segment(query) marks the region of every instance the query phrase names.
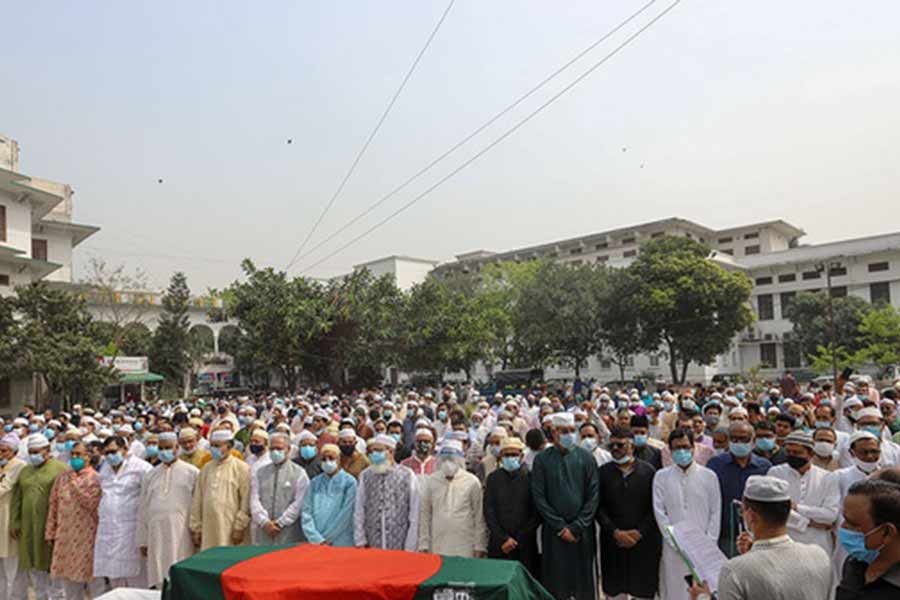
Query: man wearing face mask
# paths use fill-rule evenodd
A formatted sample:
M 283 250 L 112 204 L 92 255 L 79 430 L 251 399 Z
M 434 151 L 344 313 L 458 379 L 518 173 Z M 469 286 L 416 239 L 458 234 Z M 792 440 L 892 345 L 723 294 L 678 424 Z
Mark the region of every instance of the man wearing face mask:
M 20 590 L 25 584 L 23 575 L 18 568 L 17 543 L 10 533 L 12 502 L 19 477 L 26 463 L 16 457 L 20 443 L 19 438 L 15 434 L 7 433 L 0 440 L 0 598 L 7 598 L 12 597 L 13 590 Z
M 298 446 L 296 455 L 292 460 L 305 470 L 310 481 L 322 472 L 320 461 L 318 457 L 317 440 L 314 434 L 307 430 L 303 430 L 297 437 L 297 444 Z
M 204 466 L 199 475 L 192 502 L 190 526 L 195 545 L 203 550 L 217 546 L 243 545 L 247 542 L 250 519 L 249 499 L 250 491 L 250 467 L 243 461 L 232 456 L 233 434 L 227 427 L 212 431 L 210 436 L 212 460 Z
M 631 418 L 630 427 L 633 437 L 634 458 L 645 462 L 649 464 L 656 470 L 662 469 L 662 462 L 661 451 L 651 444 L 650 429 L 650 424 L 647 416 L 640 415 L 636 415 Z
M 695 449 L 693 434 L 689 429 L 678 429 L 670 434 L 668 442 L 674 464 L 657 472 L 653 482 L 653 504 L 656 521 L 663 536 L 667 527 L 686 521 L 694 525 L 714 542 L 718 540 L 721 524 L 721 497 L 718 479 L 713 471 L 696 463 L 693 456 Z M 684 579 L 689 573 L 678 553 L 670 543 L 664 543 L 660 565 L 660 596 L 668 600 L 687 600 L 688 590 Z
M 305 494 L 309 485 L 309 480 L 303 468 L 287 459 L 290 448 L 290 438 L 284 433 L 273 433 L 270 440 L 269 461 L 260 467 L 252 474 L 250 506 L 251 516 L 251 543 L 257 545 L 278 545 L 295 544 L 300 541 L 300 529 L 297 523 Z
M 865 407 L 856 412 L 856 430 L 868 432 L 882 440 L 881 449 L 881 461 L 884 466 L 892 466 L 900 464 L 900 446 L 892 442 L 885 433 L 886 429 L 881 411 L 874 407 Z M 840 457 L 841 467 L 854 466 L 853 458 L 849 453 L 849 448 L 845 447 Z
M 423 482 L 418 533 L 418 551 L 465 557 L 485 557 L 487 548 L 487 539 L 483 510 L 483 492 L 477 478 L 465 470 L 465 456 L 462 443 L 455 440 L 446 440 L 440 445 L 438 469 Z
M 600 436 L 597 428 L 592 422 L 584 422 L 579 428 L 580 445 L 594 456 L 598 467 L 603 465 L 611 461 L 612 457 L 610 453 L 600 445 Z
M 524 445 L 519 438 L 509 437 L 504 439 L 501 445 L 501 467 L 488 477 L 484 501 L 484 514 L 489 534 L 488 547 L 488 558 L 516 560 L 522 563 L 535 578 L 539 577 L 539 557 L 537 549 L 536 532 L 540 522 L 530 490 L 530 475 L 523 462 Z
M 343 471 L 339 462 L 340 451 L 336 444 L 327 444 L 321 448 L 321 461 L 322 473 L 311 480 L 309 488 L 304 498 L 301 513 L 301 522 L 304 535 L 309 543 L 327 545 L 338 547 L 352 547 L 354 543 L 353 517 L 357 487 L 356 479 Z
M 341 452 L 340 463 L 343 470 L 358 480 L 361 474 L 370 464 L 368 459 L 362 453 L 357 450 L 357 437 L 353 429 L 343 429 L 338 434 L 338 446 Z
M 793 432 L 786 438 L 784 447 L 787 455 L 787 463 L 775 466 L 769 471 L 769 475 L 786 481 L 792 502 L 792 507 L 788 527 L 791 538 L 798 542 L 816 544 L 831 555 L 833 550 L 831 530 L 838 517 L 840 500 L 838 481 L 831 473 L 811 464 L 811 460 L 813 453 L 814 443 L 809 433 Z
M 612 455 L 612 461 L 601 467 L 598 472 L 599 490 L 597 520 L 600 526 L 600 557 L 603 592 L 610 598 L 653 598 L 658 590 L 659 562 L 662 548 L 660 534 L 653 511 L 653 480 L 656 470 L 646 462 L 634 458 L 633 451 L 633 434 L 629 429 L 613 428 L 609 445 Z
M 743 497 L 746 483 L 753 475 L 765 475 L 773 465 L 767 460 L 752 453 L 754 439 L 752 426 L 745 422 L 733 422 L 728 430 L 729 444 L 727 453 L 711 459 L 707 467 L 715 473 L 718 479 L 722 505 L 722 517 L 718 545 L 726 556 L 731 557 L 737 554 L 735 543 L 739 533 L 737 526 L 740 520 L 740 515 L 733 503 Z
M 542 530 L 542 583 L 556 598 L 593 600 L 595 588 L 595 532 L 594 523 L 598 498 L 597 466 L 594 457 L 578 445 L 574 417 L 571 413 L 557 413 L 552 416 L 553 445 L 536 456 L 533 463 L 531 486 L 536 507 L 544 522 Z
M 402 465 L 412 470 L 420 479 L 424 476 L 431 475 L 434 471 L 436 460 L 433 454 L 434 436 L 430 429 L 422 427 L 416 430 L 414 438 L 415 439 L 414 452 L 412 455 L 401 462 Z
M 840 468 L 839 462 L 836 458 L 837 436 L 837 432 L 829 426 L 817 427 L 813 433 L 814 447 L 814 452 L 812 463 L 817 466 L 831 472 L 836 471 Z
M 836 600 L 894 600 L 900 596 L 900 486 L 884 481 L 869 480 L 853 484 L 843 505 L 844 524 L 839 531 L 839 541 L 850 556 L 843 567 L 842 577 L 836 592 Z
M 369 547 L 382 549 L 416 551 L 418 538 L 419 498 L 418 480 L 411 470 L 394 462 L 393 452 L 398 444 L 391 436 L 382 435 L 369 440 L 368 449 L 370 466 L 361 473 L 355 501 L 354 520 L 354 545 L 359 548 Z
M 481 483 L 484 483 L 489 475 L 499 468 L 501 443 L 508 435 L 507 431 L 504 427 L 496 426 L 490 433 L 487 439 L 487 444 L 485 454 L 476 468 L 475 473 Z
M 51 582 L 49 575 L 52 545 L 44 539 L 49 507 L 49 498 L 54 482 L 59 475 L 68 469 L 67 465 L 50 457 L 50 443 L 45 436 L 39 434 L 29 436 L 26 443 L 28 463 L 22 470 L 14 493 L 11 510 L 10 534 L 18 543 L 19 572 L 30 578 L 35 590 L 37 599 L 43 600 L 57 593 L 60 587 L 57 582 Z
M 831 571 L 828 565 L 828 556 L 817 546 L 797 543 L 788 536 L 787 521 L 791 511 L 791 502 L 787 483 L 777 478 L 756 475 L 748 478 L 741 504 L 742 515 L 749 532 L 742 535 L 741 555 L 726 562 L 719 573 L 717 597 L 722 600 L 824 600 L 830 597 L 833 588 Z M 702 600 L 709 598 L 709 588 L 705 583 L 702 588 L 695 584 L 691 590 L 691 598 Z

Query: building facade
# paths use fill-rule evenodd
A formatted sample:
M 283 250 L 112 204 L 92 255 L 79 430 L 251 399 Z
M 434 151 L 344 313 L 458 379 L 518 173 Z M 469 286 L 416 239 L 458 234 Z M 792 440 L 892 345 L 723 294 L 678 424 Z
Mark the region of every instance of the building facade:
M 751 327 L 736 336 L 732 348 L 709 365 L 690 365 L 688 380 L 709 382 L 715 375 L 736 375 L 758 366 L 763 376 L 772 376 L 785 369 L 804 366 L 803 357 L 785 351 L 785 341 L 793 326 L 784 316 L 784 309 L 799 291 L 825 290 L 827 278 L 824 269 L 830 269 L 833 296 L 855 295 L 873 303 L 887 302 L 900 307 L 900 233 L 812 245 L 800 244 L 804 231 L 780 219 L 717 230 L 678 217 L 657 221 L 499 253 L 483 250 L 457 255 L 456 260 L 441 265 L 431 273 L 438 277 L 451 277 L 457 273 L 477 273 L 488 262 L 546 259 L 573 264 L 600 264 L 612 267 L 626 267 L 639 255 L 641 242 L 665 236 L 682 236 L 696 239 L 713 249 L 712 258 L 726 268 L 744 272 L 754 283 L 751 300 L 757 319 Z M 652 372 L 661 381 L 669 378 L 666 356 L 642 354 L 629 358 L 625 379 Z M 601 357 L 590 360 L 582 376 L 610 382 L 619 378 L 619 366 Z M 572 370 L 548 369 L 547 378 L 572 378 Z M 476 376 L 486 376 L 483 366 Z

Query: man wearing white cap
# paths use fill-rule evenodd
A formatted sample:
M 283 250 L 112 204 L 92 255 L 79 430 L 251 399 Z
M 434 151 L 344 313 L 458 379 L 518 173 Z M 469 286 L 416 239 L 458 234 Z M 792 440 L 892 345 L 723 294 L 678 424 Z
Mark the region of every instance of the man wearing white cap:
M 211 455 L 209 451 L 199 447 L 199 436 L 196 430 L 190 427 L 182 427 L 178 434 L 178 440 L 180 447 L 179 460 L 190 464 L 199 470 L 203 468 L 211 459 Z
M 833 549 L 832 528 L 839 516 L 840 504 L 840 495 L 838 481 L 831 473 L 811 463 L 814 447 L 814 443 L 811 435 L 797 430 L 786 437 L 784 446 L 788 463 L 774 466 L 768 474 L 788 482 L 788 492 L 793 502 L 788 527 L 791 538 L 802 543 L 812 543 L 820 546 L 830 556 Z
M 251 474 L 251 498 L 250 505 L 252 521 L 251 530 L 251 542 L 257 545 L 281 545 L 298 543 L 301 539 L 301 531 L 298 521 L 304 497 L 309 486 L 309 480 L 303 468 L 287 459 L 290 449 L 290 439 L 287 433 L 277 432 L 271 435 L 270 443 L 269 460 Z
M 49 457 L 50 443 L 43 434 L 35 434 L 27 438 L 28 464 L 21 470 L 18 483 L 14 492 L 10 523 L 10 535 L 18 541 L 19 571 L 29 575 L 34 586 L 37 600 L 43 600 L 59 595 L 62 586 L 57 582 L 51 582 L 49 575 L 51 556 L 51 546 L 45 539 L 45 530 L 49 507 L 49 499 L 53 484 L 58 476 L 69 467 L 65 464 Z
M 795 542 L 789 537 L 787 524 L 791 511 L 791 498 L 786 481 L 774 477 L 755 475 L 748 478 L 742 501 L 743 520 L 752 535 L 743 534 L 740 546 L 743 554 L 728 561 L 720 570 L 718 584 L 718 598 L 730 600 L 770 599 L 785 600 L 824 600 L 830 597 L 834 588 L 828 555 L 819 547 Z M 699 585 L 692 589 L 692 598 L 708 598 L 708 584 L 702 594 Z
M 210 437 L 212 460 L 201 470 L 193 498 L 190 520 L 190 527 L 195 545 L 204 550 L 216 546 L 244 545 L 248 540 L 250 519 L 249 499 L 250 493 L 250 467 L 243 461 L 232 456 L 233 434 L 228 428 L 222 428 L 212 432 Z
M 368 441 L 368 452 L 371 465 L 360 474 L 355 503 L 354 518 L 354 542 L 357 547 L 415 551 L 418 537 L 419 502 L 419 489 L 417 477 L 409 468 L 394 463 L 393 454 L 397 441 L 388 435 L 380 435 Z
M 342 469 L 359 480 L 361 474 L 369 465 L 369 461 L 362 453 L 357 450 L 357 445 L 358 437 L 353 428 L 346 428 L 339 431 L 337 444 L 341 452 L 340 463 Z
M 0 598 L 9 598 L 16 587 L 21 588 L 24 583 L 24 576 L 18 569 L 18 553 L 17 542 L 10 536 L 10 527 L 13 495 L 22 469 L 26 466 L 25 462 L 17 458 L 20 443 L 18 436 L 12 433 L 7 433 L 0 440 Z
M 544 522 L 542 530 L 542 583 L 557 598 L 584 600 L 593 600 L 596 588 L 595 573 L 596 540 L 594 522 L 599 497 L 597 467 L 593 455 L 578 445 L 575 421 L 573 413 L 556 413 L 551 417 L 553 445 L 534 457 L 531 485 L 535 505 Z
M 293 461 L 304 469 L 310 481 L 323 472 L 318 455 L 317 440 L 314 434 L 307 430 L 303 430 L 297 437 L 297 451 Z
M 158 434 L 159 464 L 147 474 L 142 483 L 136 542 L 147 565 L 147 584 L 160 590 L 171 565 L 192 555 L 194 550 L 188 525 L 193 491 L 200 471 L 188 462 L 177 459 L 178 440 L 175 432 L 168 431 Z
M 418 551 L 461 557 L 485 557 L 487 548 L 487 534 L 483 512 L 483 493 L 477 478 L 465 470 L 465 457 L 462 443 L 456 440 L 443 441 L 439 453 L 438 469 L 423 482 L 418 533 Z
M 483 486 L 486 481 L 487 477 L 495 471 L 500 466 L 500 455 L 501 443 L 509 434 L 505 428 L 498 426 L 491 431 L 488 439 L 487 452 L 476 468 L 475 474 Z
M 436 461 L 436 459 L 433 453 L 434 447 L 434 436 L 431 430 L 423 426 L 415 430 L 414 439 L 415 441 L 413 454 L 401 462 L 402 465 L 410 469 L 418 476 L 422 478 L 433 473 Z
M 856 431 L 868 431 L 881 440 L 881 464 L 886 467 L 900 464 L 900 446 L 891 441 L 889 430 L 885 424 L 883 415 L 879 409 L 874 407 L 863 407 L 855 413 L 855 419 Z M 840 463 L 842 467 L 852 466 L 854 462 L 847 446 L 841 450 Z

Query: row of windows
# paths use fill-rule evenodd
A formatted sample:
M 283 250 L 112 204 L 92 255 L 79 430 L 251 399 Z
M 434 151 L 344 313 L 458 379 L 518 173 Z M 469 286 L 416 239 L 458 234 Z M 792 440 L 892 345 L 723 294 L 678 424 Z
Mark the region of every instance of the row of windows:
M 869 273 L 888 271 L 890 267 L 889 263 L 885 261 L 884 262 L 868 263 L 867 268 Z M 778 277 L 778 283 L 786 283 L 796 281 L 796 273 L 780 274 Z M 817 271 L 807 271 L 802 273 L 802 280 L 813 280 L 821 278 L 821 272 Z M 847 272 L 846 267 L 834 267 L 829 270 L 829 274 L 833 277 L 846 276 Z M 760 286 L 773 284 L 773 279 L 771 276 L 760 277 L 755 279 L 755 285 Z
M 890 282 L 876 282 L 869 285 L 870 303 L 875 304 L 891 304 Z M 774 302 L 774 294 L 762 294 L 757 297 L 757 313 L 760 321 L 775 319 Z M 796 295 L 795 291 L 780 293 L 781 317 L 786 318 L 785 314 Z M 831 288 L 832 297 L 845 297 L 849 294 L 847 286 L 836 286 Z
M 759 347 L 760 351 L 760 363 L 763 368 L 778 368 L 777 351 L 777 343 L 761 343 Z M 801 357 L 800 352 L 789 345 L 783 345 L 783 356 L 784 368 L 796 368 L 801 366 Z

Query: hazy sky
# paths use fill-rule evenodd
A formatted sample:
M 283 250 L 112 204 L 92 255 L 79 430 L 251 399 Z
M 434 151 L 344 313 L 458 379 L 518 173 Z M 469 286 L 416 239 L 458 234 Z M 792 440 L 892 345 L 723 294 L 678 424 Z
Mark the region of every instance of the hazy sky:
M 375 233 L 308 272 L 306 268 L 431 185 L 599 59 L 669 2 L 659 0 L 641 21 L 593 52 L 536 97 L 351 230 L 300 262 L 292 272 L 324 277 L 346 272 L 355 264 L 395 253 L 445 260 L 478 248 L 503 250 L 671 216 L 690 218 L 714 228 L 782 217 L 808 231 L 807 243 L 900 230 L 900 38 L 897 34 L 900 4 L 894 0 L 851 2 L 844 0 L 686 0 L 634 43 L 490 153 Z M 445 0 L 366 1 L 28 1 L 6 3 L 3 59 L 0 65 L 0 131 L 20 141 L 22 172 L 73 184 L 77 220 L 104 228 L 77 250 L 76 269 L 92 254 L 149 271 L 153 285 L 163 286 L 173 270 L 184 270 L 195 293 L 236 279 L 242 257 L 283 269 L 329 198 L 447 4 Z M 646 2 L 642 0 L 566 1 L 458 0 L 354 176 L 312 240 L 313 246 Z

